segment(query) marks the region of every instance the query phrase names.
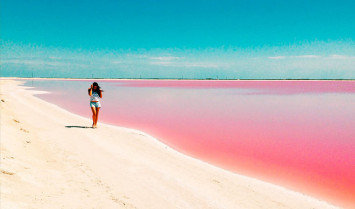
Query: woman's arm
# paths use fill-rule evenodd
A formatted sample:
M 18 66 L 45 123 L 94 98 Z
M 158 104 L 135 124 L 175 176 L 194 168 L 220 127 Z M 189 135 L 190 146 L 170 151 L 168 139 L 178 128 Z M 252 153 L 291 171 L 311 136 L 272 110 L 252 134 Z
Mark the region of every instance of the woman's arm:
M 99 90 L 100 94 L 99 95 L 101 99 L 102 97 L 102 90 L 101 89 Z
M 88 92 L 89 96 L 92 96 L 92 88 L 93 86 L 91 84 L 91 88 L 88 89 Z

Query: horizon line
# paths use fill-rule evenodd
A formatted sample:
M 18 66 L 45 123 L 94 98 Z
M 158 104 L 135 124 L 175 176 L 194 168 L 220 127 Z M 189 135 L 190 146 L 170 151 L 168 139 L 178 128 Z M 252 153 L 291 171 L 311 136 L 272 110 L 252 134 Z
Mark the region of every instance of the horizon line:
M 261 81 L 265 80 L 272 81 L 308 81 L 306 80 L 313 81 L 355 81 L 355 78 L 343 79 L 315 79 L 309 78 L 291 79 L 293 78 L 287 79 L 268 78 L 262 79 L 236 79 L 238 78 L 230 79 L 225 78 L 227 79 L 220 78 L 222 79 L 214 78 L 205 78 L 197 79 L 199 78 L 194 79 L 184 78 L 105 78 L 95 77 L 91 78 L 87 77 L 83 78 L 75 78 L 55 77 L 0 77 L 1 81 L 3 79 L 26 79 L 30 80 L 32 79 L 36 80 L 40 79 L 59 80 L 187 80 L 192 81 L 197 80 L 216 81 L 220 80 L 221 81 L 241 81 L 245 80 L 254 81 Z

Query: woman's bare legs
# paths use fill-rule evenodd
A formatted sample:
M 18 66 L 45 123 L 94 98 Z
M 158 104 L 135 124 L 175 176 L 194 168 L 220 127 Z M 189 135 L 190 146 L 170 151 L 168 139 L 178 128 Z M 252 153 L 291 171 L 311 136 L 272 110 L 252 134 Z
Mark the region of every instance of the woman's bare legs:
M 95 121 L 94 125 L 96 129 L 97 126 L 97 124 L 99 113 L 100 107 L 97 107 L 96 110 Z
M 97 112 L 95 107 L 91 107 L 92 113 L 93 113 L 92 117 L 93 121 L 92 127 L 95 128 L 96 125 L 95 120 L 97 122 L 96 116 L 96 112 Z

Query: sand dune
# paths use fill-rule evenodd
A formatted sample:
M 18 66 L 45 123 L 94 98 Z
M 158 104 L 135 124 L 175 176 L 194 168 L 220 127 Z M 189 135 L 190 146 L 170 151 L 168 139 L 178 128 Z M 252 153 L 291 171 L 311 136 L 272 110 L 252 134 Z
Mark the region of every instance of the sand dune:
M 155 208 L 199 208 L 203 209 L 214 208 L 228 208 L 232 209 L 241 208 L 337 208 L 329 204 L 299 193 L 287 190 L 281 187 L 226 171 L 179 153 L 175 151 L 148 135 L 137 130 L 128 129 L 99 123 L 99 129 L 91 129 L 91 120 L 75 115 L 52 104 L 48 103 L 33 96 L 36 91 L 28 91 L 28 87 L 20 86 L 21 81 L 1 80 L 1 173 L 1 208 L 76 208 L 139 208 L 144 209 Z

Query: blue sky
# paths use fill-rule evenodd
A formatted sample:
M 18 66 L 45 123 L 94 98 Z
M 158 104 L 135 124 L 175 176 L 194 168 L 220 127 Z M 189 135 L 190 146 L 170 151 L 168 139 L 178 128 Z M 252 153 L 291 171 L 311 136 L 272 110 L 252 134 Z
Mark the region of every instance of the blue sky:
M 355 78 L 355 28 L 354 1 L 339 0 L 335 1 L 266 1 L 260 0 L 238 1 L 215 0 L 207 1 L 159 1 L 145 0 L 115 1 L 104 0 L 98 1 L 36 0 L 32 1 L 2 0 L 0 10 L 1 19 L 2 71 L 3 76 L 25 76 L 34 71 L 37 76 L 89 77 L 93 74 L 98 77 L 132 77 L 217 78 Z

